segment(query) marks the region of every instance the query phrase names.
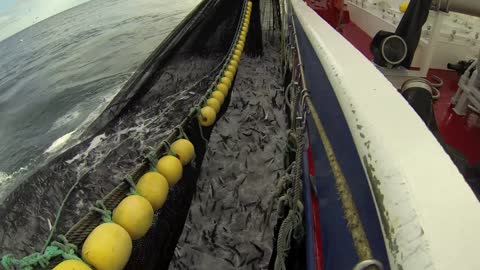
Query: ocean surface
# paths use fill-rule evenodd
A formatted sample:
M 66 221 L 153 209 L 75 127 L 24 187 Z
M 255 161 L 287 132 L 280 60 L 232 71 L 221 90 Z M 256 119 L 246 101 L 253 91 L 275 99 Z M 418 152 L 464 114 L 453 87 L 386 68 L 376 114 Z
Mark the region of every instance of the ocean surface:
M 82 139 L 82 132 L 104 109 L 140 65 L 185 16 L 198 4 L 201 0 L 138 0 L 134 1 L 122 0 L 92 0 L 40 22 L 0 42 L 0 190 L 19 177 L 34 170 L 47 159 L 53 157 Z

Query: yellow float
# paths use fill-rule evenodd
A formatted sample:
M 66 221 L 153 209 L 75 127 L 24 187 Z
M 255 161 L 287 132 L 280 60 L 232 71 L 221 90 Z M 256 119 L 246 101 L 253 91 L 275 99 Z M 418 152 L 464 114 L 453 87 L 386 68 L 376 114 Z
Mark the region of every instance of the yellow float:
M 400 12 L 405 13 L 408 7 L 409 3 L 407 2 L 402 2 L 399 7 Z
M 182 177 L 183 171 L 183 167 L 181 162 L 178 158 L 171 155 L 167 155 L 159 159 L 156 168 L 157 172 L 164 176 L 167 180 L 170 187 L 176 184 Z
M 132 249 L 132 240 L 126 230 L 119 225 L 111 222 L 101 224 L 94 229 L 88 236 L 85 241 L 82 248 L 82 259 L 97 270 L 122 270 L 128 262 Z
M 225 71 L 224 73 L 224 77 L 226 77 L 230 79 L 231 80 L 233 80 L 234 75 L 233 73 L 229 71 Z M 226 95 L 225 92 L 224 95 Z
M 167 199 L 169 186 L 167 179 L 162 175 L 157 172 L 146 172 L 140 179 L 136 185 L 136 192 L 143 196 L 143 197 L 149 201 L 154 211 L 155 211 L 161 208 Z
M 201 109 L 201 111 L 199 117 L 200 124 L 203 126 L 208 127 L 214 124 L 216 118 L 216 114 L 214 109 L 213 108 L 209 106 L 206 106 Z
M 239 44 L 237 44 L 235 48 L 236 50 L 243 51 L 244 47 L 243 45 Z
M 183 139 L 179 139 L 172 143 L 171 146 L 171 150 L 176 153 L 181 162 L 184 166 L 191 162 L 195 154 L 194 146 L 193 145 L 189 140 Z M 207 106 L 208 104 L 208 99 L 207 101 Z
M 212 107 L 215 111 L 217 114 L 220 110 L 221 106 L 218 100 L 214 98 L 209 98 L 206 103 L 206 105 Z
M 238 61 L 232 59 L 231 61 L 230 59 L 229 65 L 231 65 L 235 67 L 236 69 L 238 66 Z
M 234 74 L 236 74 L 236 67 L 230 64 L 227 66 L 227 71 L 229 71 L 233 73 Z
M 234 51 L 234 55 L 238 55 L 236 56 L 240 57 L 242 53 L 241 50 L 240 50 L 236 48 Z
M 72 259 L 68 260 L 66 260 L 62 262 L 52 269 L 55 270 L 92 270 L 89 266 L 81 261 Z
M 225 97 L 228 93 L 229 88 L 226 84 L 222 83 L 219 83 L 216 87 L 215 91 L 219 91 L 223 93 Z
M 154 212 L 152 206 L 149 201 L 145 198 L 139 195 L 130 195 L 123 199 L 113 211 L 112 220 L 117 224 L 123 227 L 129 234 L 132 240 L 137 240 L 143 237 L 147 233 L 151 226 L 153 221 L 153 216 Z
M 220 82 L 224 84 L 229 88 L 231 87 L 231 82 L 232 82 L 229 78 L 225 77 L 222 77 L 220 80 Z M 222 104 L 224 103 L 222 102 L 221 102 Z
M 240 57 L 237 55 L 233 55 L 232 58 L 233 60 L 240 61 Z
M 211 95 L 211 97 L 217 99 L 220 104 L 222 105 L 224 101 L 225 96 L 222 92 L 218 91 L 213 91 Z

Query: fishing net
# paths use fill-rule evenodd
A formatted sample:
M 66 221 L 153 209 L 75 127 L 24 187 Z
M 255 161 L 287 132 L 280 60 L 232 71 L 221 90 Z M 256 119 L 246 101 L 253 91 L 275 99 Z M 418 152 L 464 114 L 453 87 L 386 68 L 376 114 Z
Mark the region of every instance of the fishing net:
M 90 231 L 101 222 L 100 216 L 89 211 L 89 207 L 97 200 L 102 198 L 106 207 L 111 210 L 128 193 L 130 186 L 122 181 L 129 174 L 135 180 L 151 168 L 147 157 L 154 152 L 157 158 L 166 152 L 165 144 L 158 144 L 165 140 L 171 142 L 179 135 L 180 130 L 172 128 L 180 126 L 196 147 L 196 160 L 184 169 L 184 178 L 169 191 L 169 197 L 163 208 L 155 214 L 154 223 L 146 237 L 134 242 L 134 250 L 127 269 L 166 269 L 182 229 L 195 187 L 211 128 L 200 128 L 195 114 L 191 111 L 209 89 L 220 71 L 237 33 L 245 2 L 241 1 L 212 1 L 203 1 L 146 62 L 89 130 L 85 140 L 49 161 L 24 179 L 19 180 L 14 188 L 2 202 L 0 208 L 0 248 L 2 255 L 13 254 L 18 258 L 40 250 L 47 239 L 53 225 L 56 235 L 65 234 L 69 242 L 80 246 Z M 223 115 L 231 97 L 227 96 L 225 103 L 217 118 Z M 62 207 L 63 199 L 73 185 L 75 186 L 67 201 Z M 57 224 L 53 224 L 57 215 L 56 210 L 62 208 Z M 53 260 L 49 267 L 53 267 L 57 263 Z

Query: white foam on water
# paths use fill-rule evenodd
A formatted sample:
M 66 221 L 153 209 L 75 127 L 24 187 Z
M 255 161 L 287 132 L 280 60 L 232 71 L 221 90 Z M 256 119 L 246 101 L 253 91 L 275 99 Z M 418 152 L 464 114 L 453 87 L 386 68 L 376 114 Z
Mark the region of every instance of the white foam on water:
M 49 154 L 57 152 L 62 149 L 62 147 L 66 145 L 69 140 L 72 136 L 72 135 L 76 130 L 73 131 L 68 133 L 62 136 L 53 142 L 45 151 L 45 153 L 49 153 Z
M 22 167 L 21 167 L 16 171 L 9 174 L 5 172 L 1 171 L 0 172 L 0 198 L 1 200 L 4 196 L 4 192 L 9 185 L 15 183 L 15 179 L 19 176 L 24 174 L 25 173 L 30 170 L 31 166 L 34 162 L 32 159 L 30 162 Z
M 121 88 L 122 87 L 118 87 L 114 90 L 109 92 L 107 95 L 103 96 L 100 105 L 86 117 L 84 121 L 74 130 L 64 135 L 53 142 L 44 152 L 46 154 L 59 154 L 61 150 L 66 150 L 68 145 L 68 147 L 73 146 L 72 142 L 77 138 L 78 138 L 88 125 L 94 121 L 105 109 Z M 55 129 L 60 128 L 76 118 L 82 114 L 80 110 L 76 109 L 68 113 L 64 116 L 56 120 L 51 129 L 51 130 Z
M 92 111 L 79 126 L 85 128 L 95 120 L 108 106 L 113 99 L 118 93 L 122 88 L 123 84 L 122 82 L 122 84 L 106 94 L 106 95 L 102 96 L 100 101 L 94 101 L 100 103 L 95 110 Z
M 99 145 L 101 144 L 103 140 L 107 138 L 107 137 L 104 133 L 93 138 L 89 145 L 89 147 L 84 151 L 80 153 L 79 153 L 72 158 L 66 161 L 64 161 L 68 164 L 70 164 L 75 161 L 79 159 L 84 156 L 86 156 L 94 149 Z
M 8 174 L 4 172 L 0 171 L 0 186 L 4 183 L 11 179 L 11 175 Z

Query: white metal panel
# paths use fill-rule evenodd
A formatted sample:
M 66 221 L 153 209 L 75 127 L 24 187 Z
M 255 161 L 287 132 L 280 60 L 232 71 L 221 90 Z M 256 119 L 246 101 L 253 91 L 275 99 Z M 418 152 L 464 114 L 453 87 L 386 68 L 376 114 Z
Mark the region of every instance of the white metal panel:
M 363 55 L 300 0 L 291 0 L 294 11 L 324 68 L 345 115 L 365 170 L 369 177 L 370 184 L 381 219 L 392 269 L 454 269 L 471 270 L 480 269 L 480 259 L 478 253 L 478 245 L 480 241 L 480 206 L 475 196 L 448 156 L 418 116 L 390 83 Z

